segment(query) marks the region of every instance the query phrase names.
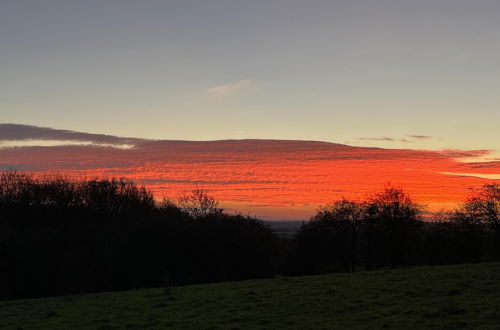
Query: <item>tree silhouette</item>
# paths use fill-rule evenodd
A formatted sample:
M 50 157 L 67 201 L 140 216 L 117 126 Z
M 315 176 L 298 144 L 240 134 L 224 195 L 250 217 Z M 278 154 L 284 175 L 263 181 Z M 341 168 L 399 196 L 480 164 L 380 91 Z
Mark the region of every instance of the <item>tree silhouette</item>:
M 362 201 L 342 199 L 321 207 L 301 228 L 293 240 L 281 240 L 259 219 L 224 213 L 215 199 L 201 190 L 182 196 L 177 203 L 170 200 L 156 201 L 152 193 L 126 179 L 109 179 L 93 178 L 76 180 L 59 176 L 36 176 L 20 172 L 0 172 L 0 298 L 17 298 L 165 286 L 165 271 L 169 274 L 169 284 L 174 285 L 268 277 L 278 274 L 300 274 L 330 272 L 352 272 L 364 266 L 368 269 L 425 264 L 429 265 L 500 260 L 499 184 L 488 184 L 477 190 L 457 211 L 434 215 L 433 219 L 422 220 L 422 207 L 413 201 L 402 189 L 388 186 L 382 191 Z
M 334 243 L 334 253 L 336 253 L 339 260 L 341 260 L 345 270 L 353 272 L 356 270 L 358 251 L 358 244 L 363 227 L 366 214 L 366 203 L 353 201 L 342 199 L 320 208 L 316 214 L 311 219 L 312 222 L 316 222 L 326 229 L 329 228 L 335 233 L 335 238 L 331 238 Z
M 402 189 L 388 186 L 383 191 L 364 201 L 355 201 L 344 199 L 329 204 L 319 209 L 309 222 L 303 225 L 296 237 L 292 257 L 291 268 L 300 273 L 309 273 L 331 271 L 338 271 L 351 272 L 357 269 L 358 264 L 365 264 L 367 269 L 377 268 L 384 266 L 396 267 L 402 265 L 417 264 L 419 256 L 420 233 L 419 229 L 423 224 L 420 218 L 421 206 L 413 202 L 409 196 Z
M 148 190 L 125 179 L 106 179 L 94 178 L 78 180 L 51 176 L 34 176 L 17 172 L 0 173 L 0 298 L 15 298 L 130 289 L 140 287 L 155 287 L 163 285 L 165 271 L 171 273 L 171 285 L 210 282 L 272 276 L 278 271 L 280 247 L 278 238 L 261 221 L 247 217 L 224 214 L 215 199 L 198 190 L 183 200 L 182 208 L 169 200 L 157 202 Z
M 466 211 L 475 217 L 479 218 L 488 223 L 496 230 L 500 229 L 500 221 L 499 217 L 500 207 L 500 184 L 486 184 L 478 191 L 466 201 L 465 206 Z
M 185 212 L 195 219 L 199 219 L 221 215 L 223 213 L 223 209 L 219 207 L 219 203 L 215 199 L 215 198 L 207 194 L 203 189 L 197 189 L 188 194 L 181 195 L 178 201 L 178 204 L 181 210 Z
M 416 252 L 415 248 L 417 244 L 415 235 L 417 226 L 421 223 L 420 215 L 422 210 L 421 206 L 414 202 L 408 194 L 404 192 L 402 188 L 397 188 L 389 185 L 381 192 L 376 194 L 368 199 L 367 217 L 367 228 L 377 233 L 376 237 L 369 237 L 369 240 L 376 239 L 378 243 L 368 242 L 368 247 L 370 250 L 374 248 L 379 249 L 375 260 L 368 259 L 368 263 L 383 264 L 387 264 L 393 267 L 408 263 L 412 258 L 411 254 Z M 373 251 L 367 251 L 369 256 Z
M 473 195 L 468 198 L 464 204 L 461 210 L 457 211 L 456 220 L 461 222 L 466 225 L 470 234 L 471 238 L 478 242 L 474 245 L 478 248 L 482 246 L 482 242 L 485 229 L 494 237 L 493 253 L 500 257 L 500 221 L 499 217 L 500 207 L 500 184 L 486 184 L 479 190 L 473 191 Z M 476 256 L 474 262 L 479 262 L 479 257 L 480 253 L 476 251 Z M 486 225 L 486 229 L 483 225 Z

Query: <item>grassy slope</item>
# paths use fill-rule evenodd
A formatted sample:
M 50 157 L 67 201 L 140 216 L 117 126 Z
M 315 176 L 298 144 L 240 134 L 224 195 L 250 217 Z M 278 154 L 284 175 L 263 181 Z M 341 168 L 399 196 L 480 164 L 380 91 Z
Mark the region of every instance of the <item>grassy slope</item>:
M 461 328 L 492 329 L 500 327 L 500 264 L 482 264 L 439 267 L 425 267 L 385 271 L 269 279 L 190 286 L 174 288 L 170 296 L 164 296 L 161 289 L 150 289 L 125 292 L 95 294 L 0 302 L 0 328 L 25 329 L 116 329 L 132 328 L 139 329 L 273 329 L 296 328 L 300 329 L 393 328 L 445 328 L 454 329 Z

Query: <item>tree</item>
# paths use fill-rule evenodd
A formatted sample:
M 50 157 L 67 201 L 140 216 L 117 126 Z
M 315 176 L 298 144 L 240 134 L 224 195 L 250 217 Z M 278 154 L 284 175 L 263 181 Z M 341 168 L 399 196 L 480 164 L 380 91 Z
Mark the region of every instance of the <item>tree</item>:
M 61 177 L 33 175 L 15 172 L 0 172 L 0 299 L 60 295 L 72 293 L 123 290 L 141 287 L 155 287 L 163 285 L 161 279 L 166 270 L 170 272 L 172 285 L 232 280 L 274 276 L 281 264 L 281 245 L 278 239 L 262 221 L 248 217 L 224 214 L 214 199 L 200 190 L 183 198 L 184 211 L 170 200 L 156 201 L 152 193 L 126 179 L 102 179 L 96 178 L 76 180 Z
M 343 261 L 345 269 L 354 273 L 356 269 L 358 250 L 358 244 L 363 226 L 366 209 L 366 203 L 343 199 L 334 202 L 323 207 L 318 211 L 316 215 L 312 217 L 311 221 L 315 221 L 324 223 L 332 228 L 336 233 L 337 246 L 337 251 L 333 251 Z M 343 255 L 339 252 L 343 251 Z
M 215 199 L 215 198 L 209 195 L 202 189 L 192 190 L 191 194 L 185 194 L 180 197 L 178 201 L 178 204 L 181 210 L 188 214 L 195 219 L 201 219 L 215 216 L 223 214 L 223 209 L 219 207 L 219 203 Z
M 335 271 L 348 272 L 355 272 L 358 261 L 358 248 L 360 237 L 362 231 L 365 212 L 365 203 L 344 199 L 333 202 L 320 208 L 314 216 L 307 223 L 303 224 L 294 241 L 294 254 L 291 266 L 292 270 L 299 273 L 337 272 Z
M 500 184 L 486 184 L 478 191 L 466 201 L 465 206 L 465 210 L 469 213 L 476 217 L 480 218 L 491 225 L 494 229 L 500 229 L 500 222 L 499 218 L 500 206 Z
M 377 264 L 382 263 L 387 263 L 392 267 L 396 267 L 404 263 L 408 264 L 412 260 L 411 255 L 415 253 L 416 243 L 416 228 L 421 222 L 420 216 L 423 208 L 412 200 L 410 196 L 401 189 L 388 185 L 383 191 L 375 195 L 368 200 L 367 215 L 368 227 L 371 232 L 368 236 L 367 248 L 368 260 L 368 267 L 373 261 Z M 373 250 L 373 246 L 377 246 L 379 250 Z
M 500 255 L 500 221 L 499 217 L 500 207 L 500 184 L 487 184 L 477 191 L 473 191 L 473 195 L 467 199 L 459 213 L 463 221 L 467 221 L 472 224 L 486 225 L 496 241 L 494 252 L 497 256 Z

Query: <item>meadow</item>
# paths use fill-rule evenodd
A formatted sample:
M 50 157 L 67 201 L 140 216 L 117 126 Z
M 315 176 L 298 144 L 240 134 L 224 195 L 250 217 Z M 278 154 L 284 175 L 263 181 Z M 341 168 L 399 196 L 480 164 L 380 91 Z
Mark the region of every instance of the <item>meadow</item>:
M 405 268 L 364 272 L 275 278 L 173 287 L 166 295 L 164 288 L 133 290 L 129 291 L 73 295 L 57 297 L 4 301 L 0 302 L 0 329 L 273 329 L 388 329 L 392 328 L 421 329 L 497 329 L 500 322 L 500 263 L 485 264 Z

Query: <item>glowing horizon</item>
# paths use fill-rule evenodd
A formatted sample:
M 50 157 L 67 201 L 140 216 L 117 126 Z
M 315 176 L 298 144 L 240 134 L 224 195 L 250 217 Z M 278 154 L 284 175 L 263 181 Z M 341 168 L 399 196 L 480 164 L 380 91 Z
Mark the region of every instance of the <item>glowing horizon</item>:
M 268 219 L 307 219 L 319 206 L 340 198 L 364 198 L 382 189 L 387 183 L 404 188 L 417 202 L 427 205 L 430 211 L 453 207 L 464 200 L 472 188 L 500 180 L 500 160 L 477 161 L 490 156 L 489 150 L 443 150 L 439 151 L 361 147 L 317 141 L 271 140 L 172 141 L 134 139 L 25 126 L 0 124 L 0 141 L 26 141 L 17 147 L 0 148 L 0 169 L 17 169 L 37 173 L 54 173 L 76 177 L 126 177 L 149 188 L 159 200 L 164 197 L 173 199 L 194 189 L 204 189 L 221 202 L 222 206 L 231 211 L 251 214 Z M 62 145 L 29 146 L 34 138 L 43 141 L 59 141 Z M 132 145 L 132 148 L 116 148 L 116 146 Z M 69 145 L 65 141 L 76 142 Z

